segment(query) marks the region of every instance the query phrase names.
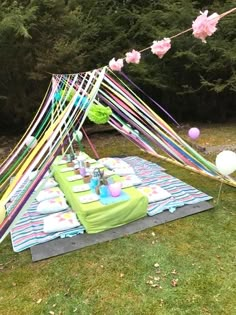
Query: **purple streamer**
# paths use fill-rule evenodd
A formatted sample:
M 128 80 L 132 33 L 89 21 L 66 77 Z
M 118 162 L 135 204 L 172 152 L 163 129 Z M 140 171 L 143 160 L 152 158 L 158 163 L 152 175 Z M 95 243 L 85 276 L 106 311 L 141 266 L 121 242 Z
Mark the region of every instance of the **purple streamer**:
M 156 105 L 164 112 L 179 126 L 180 126 L 178 122 L 167 112 L 164 108 L 148 95 L 138 86 L 124 73 L 123 72 L 119 72 L 124 76 L 124 78 L 128 81 L 136 88 L 141 92 L 150 100 Z

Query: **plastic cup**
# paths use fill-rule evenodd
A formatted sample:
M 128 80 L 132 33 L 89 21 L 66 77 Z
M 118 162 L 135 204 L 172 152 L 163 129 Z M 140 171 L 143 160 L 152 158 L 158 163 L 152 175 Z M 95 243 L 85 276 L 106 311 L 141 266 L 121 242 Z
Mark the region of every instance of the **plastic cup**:
M 86 171 L 85 167 L 80 167 L 79 171 L 80 169 L 80 175 L 84 177 L 86 175 Z
M 90 187 L 91 189 L 95 189 L 99 182 L 98 178 L 92 177 L 90 181 Z
M 101 185 L 99 189 L 100 197 L 104 198 L 109 196 L 109 193 L 108 186 L 104 185 Z
M 116 182 L 116 183 L 109 184 L 109 189 L 111 196 L 116 197 L 120 196 L 122 188 L 121 190 L 121 184 L 120 182 Z

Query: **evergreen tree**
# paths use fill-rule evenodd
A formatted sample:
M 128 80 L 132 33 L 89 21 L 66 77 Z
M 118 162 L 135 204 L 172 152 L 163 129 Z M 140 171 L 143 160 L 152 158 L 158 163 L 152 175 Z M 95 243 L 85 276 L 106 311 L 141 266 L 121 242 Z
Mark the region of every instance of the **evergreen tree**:
M 125 53 L 133 49 L 140 50 L 152 44 L 153 40 L 160 40 L 166 37 L 170 37 L 190 27 L 194 19 L 199 15 L 199 11 L 209 10 L 209 15 L 214 12 L 221 13 L 232 8 L 232 1 L 190 1 L 182 0 L 176 1 L 164 0 L 154 1 L 125 0 L 121 1 L 111 0 L 27 0 L 18 1 L 6 0 L 0 2 L 1 7 L 0 16 L 0 58 L 1 62 L 0 73 L 0 91 L 1 125 L 3 129 L 10 120 L 13 125 L 26 126 L 30 122 L 42 99 L 50 79 L 50 73 L 71 73 L 90 70 L 108 64 L 110 59 L 124 57 Z M 218 30 L 213 36 L 208 38 L 206 44 L 194 38 L 190 32 L 173 39 L 171 50 L 160 60 L 148 50 L 143 53 L 140 65 L 125 65 L 124 70 L 130 77 L 148 93 L 155 98 L 180 121 L 191 120 L 213 121 L 219 119 L 226 120 L 235 116 L 236 64 L 236 41 L 235 36 L 236 20 L 233 14 L 222 19 L 218 24 Z

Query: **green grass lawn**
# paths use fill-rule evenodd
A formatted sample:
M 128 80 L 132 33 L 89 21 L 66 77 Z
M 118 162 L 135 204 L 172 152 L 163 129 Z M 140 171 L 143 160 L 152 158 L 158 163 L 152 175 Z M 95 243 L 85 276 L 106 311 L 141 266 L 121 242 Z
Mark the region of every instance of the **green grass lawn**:
M 116 240 L 92 246 L 61 256 L 32 264 L 30 250 L 19 253 L 13 253 L 9 236 L 0 246 L 0 314 L 23 314 L 27 315 L 36 314 L 42 314 L 121 315 L 163 315 L 202 314 L 207 315 L 236 314 L 236 304 L 235 231 L 236 189 L 224 184 L 219 204 L 216 204 L 220 183 L 165 162 L 149 157 L 135 147 L 122 137 L 114 133 L 96 134 L 90 136 L 101 156 L 120 155 L 138 155 L 158 163 L 166 168 L 168 173 L 179 178 L 214 197 L 215 208 L 202 213 L 165 224 Z M 202 136 L 198 141 L 198 145 L 216 145 L 229 143 L 235 145 L 235 125 L 219 128 L 215 126 L 202 127 Z M 216 154 L 211 154 L 208 158 L 214 161 Z M 91 152 L 85 141 L 84 146 L 87 152 Z M 185 137 L 186 129 L 179 132 Z

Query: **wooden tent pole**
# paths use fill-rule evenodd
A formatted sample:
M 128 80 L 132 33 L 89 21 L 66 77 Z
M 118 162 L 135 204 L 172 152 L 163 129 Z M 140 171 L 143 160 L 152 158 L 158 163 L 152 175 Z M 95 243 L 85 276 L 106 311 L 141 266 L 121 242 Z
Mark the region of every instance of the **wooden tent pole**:
M 162 160 L 176 165 L 191 171 L 197 173 L 201 175 L 209 178 L 226 184 L 236 188 L 236 181 L 232 180 L 228 180 L 219 176 L 211 176 L 206 173 L 205 173 L 193 168 L 193 167 L 187 165 L 183 165 L 179 162 L 175 160 L 173 160 L 167 157 L 165 157 L 156 153 L 156 154 L 149 152 L 149 154 L 156 157 L 161 159 Z M 142 151 L 146 153 L 146 151 L 142 150 L 140 151 Z

